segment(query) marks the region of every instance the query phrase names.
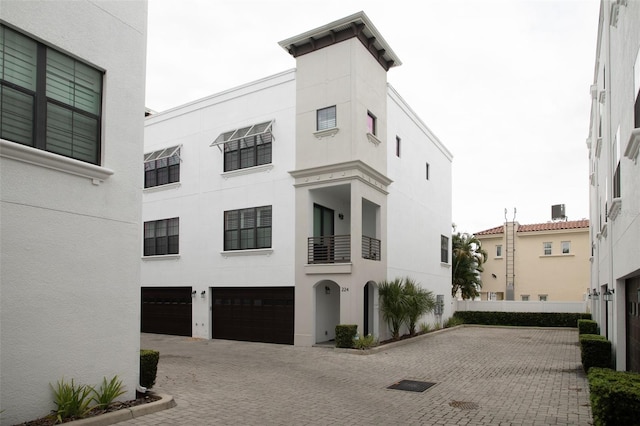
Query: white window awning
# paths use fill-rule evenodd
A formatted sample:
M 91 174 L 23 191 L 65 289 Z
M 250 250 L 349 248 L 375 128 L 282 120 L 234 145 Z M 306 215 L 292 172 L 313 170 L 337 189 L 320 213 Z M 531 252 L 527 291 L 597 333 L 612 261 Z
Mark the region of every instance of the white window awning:
M 179 146 L 175 146 L 148 153 L 144 155 L 144 161 L 145 163 L 149 161 L 162 159 L 171 157 L 177 154 L 179 158 L 179 152 L 182 145 L 177 145 Z
M 219 146 L 228 143 L 241 140 L 246 138 L 268 134 L 272 137 L 272 126 L 275 119 L 270 121 L 256 124 L 249 126 L 236 129 L 222 133 L 209 146 Z

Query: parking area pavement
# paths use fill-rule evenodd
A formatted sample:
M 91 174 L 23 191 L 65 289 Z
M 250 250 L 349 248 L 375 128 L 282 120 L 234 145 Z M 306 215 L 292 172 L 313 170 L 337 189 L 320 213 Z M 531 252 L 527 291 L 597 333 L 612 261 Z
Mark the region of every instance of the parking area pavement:
M 141 335 L 142 348 L 159 350 L 160 356 L 155 391 L 172 395 L 177 403 L 176 407 L 124 422 L 118 425 L 303 425 L 367 424 L 480 425 L 592 425 L 587 379 L 581 368 L 577 331 L 573 329 L 544 329 L 473 327 L 466 326 L 441 331 L 417 338 L 409 344 L 382 350 L 376 354 L 361 355 L 317 347 L 305 348 L 281 345 L 217 340 L 202 340 L 185 337 L 147 334 Z M 436 383 L 424 392 L 389 389 L 388 387 L 402 380 Z

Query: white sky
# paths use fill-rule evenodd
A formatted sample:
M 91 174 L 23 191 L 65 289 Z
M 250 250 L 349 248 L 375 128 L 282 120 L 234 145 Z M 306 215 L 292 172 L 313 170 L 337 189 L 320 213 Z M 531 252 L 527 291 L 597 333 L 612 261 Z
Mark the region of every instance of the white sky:
M 161 111 L 296 67 L 295 60 L 277 42 L 363 10 L 404 64 L 389 71 L 388 81 L 453 154 L 453 219 L 458 231 L 474 233 L 503 224 L 507 207 L 509 221 L 517 207 L 516 220 L 523 224 L 550 221 L 552 204 L 565 204 L 569 220 L 588 218 L 588 154 L 585 142 L 589 130 L 590 88 L 593 77 L 600 0 L 440 0 L 322 0 L 149 0 L 146 106 Z

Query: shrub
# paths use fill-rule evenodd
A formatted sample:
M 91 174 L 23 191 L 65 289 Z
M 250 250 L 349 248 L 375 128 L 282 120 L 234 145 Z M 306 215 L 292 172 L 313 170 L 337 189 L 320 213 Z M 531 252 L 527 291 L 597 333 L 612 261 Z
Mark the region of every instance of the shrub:
M 465 324 L 501 325 L 506 326 L 526 326 L 549 327 L 570 327 L 575 328 L 578 319 L 591 319 L 591 314 L 587 313 L 558 313 L 536 312 L 494 312 L 472 311 L 457 311 L 454 316 L 462 319 Z
M 577 323 L 578 329 L 580 335 L 585 334 L 598 334 L 598 326 L 597 322 L 592 320 L 586 319 L 578 319 Z
M 615 371 L 608 369 L 594 367 L 589 370 L 588 374 L 591 408 L 595 426 L 618 425 L 640 425 L 640 374 L 636 373 Z
M 140 385 L 147 388 L 152 388 L 155 383 L 157 372 L 157 367 L 159 359 L 159 352 L 152 350 L 140 350 Z
M 421 323 L 420 326 L 420 331 L 423 333 L 427 333 L 433 330 L 433 327 L 428 323 Z
M 443 325 L 443 329 L 444 328 L 454 327 L 465 323 L 464 322 L 463 319 L 455 316 L 452 316 L 447 319 Z
M 103 381 L 101 385 L 99 391 L 94 388 L 92 390 L 94 394 L 93 399 L 96 403 L 99 408 L 105 408 L 109 406 L 116 398 L 122 395 L 126 392 L 121 380 L 119 380 L 116 374 L 108 383 L 106 377 L 103 377 Z
M 90 405 L 92 401 L 91 395 L 93 391 L 92 387 L 85 385 L 75 385 L 73 378 L 70 383 L 66 383 L 63 378 L 60 382 L 59 380 L 55 388 L 51 385 L 54 395 L 54 402 L 57 407 L 55 411 L 56 419 L 57 423 L 62 423 L 64 419 L 73 418 L 83 418 L 91 409 Z
M 340 324 L 336 326 L 335 330 L 336 338 L 335 336 L 336 347 L 341 348 L 352 348 L 354 344 L 354 337 L 357 336 L 357 325 L 353 324 Z
M 423 288 L 412 279 L 408 277 L 404 279 L 403 293 L 407 300 L 407 316 L 406 320 L 410 335 L 414 335 L 416 331 L 416 321 L 423 315 L 431 312 L 435 309 L 436 301 L 432 292 Z
M 357 349 L 366 350 L 364 349 L 369 349 L 378 345 L 378 341 L 370 334 L 366 336 L 361 336 L 357 339 L 353 339 L 353 347 Z
M 407 321 L 409 312 L 408 300 L 404 292 L 403 279 L 397 278 L 392 281 L 384 281 L 379 284 L 379 298 L 380 310 L 392 333 L 392 338 L 395 340 L 399 339 L 399 334 L 401 326 Z
M 581 350 L 581 359 L 584 371 L 588 372 L 590 368 L 595 367 L 610 368 L 612 364 L 611 347 L 611 342 L 604 337 L 605 336 L 590 334 L 582 334 L 579 339 Z

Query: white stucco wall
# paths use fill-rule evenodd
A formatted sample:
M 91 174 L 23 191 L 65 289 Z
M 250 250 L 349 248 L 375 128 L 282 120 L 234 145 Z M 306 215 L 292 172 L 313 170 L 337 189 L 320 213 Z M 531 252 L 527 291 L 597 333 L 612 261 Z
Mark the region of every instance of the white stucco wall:
M 207 292 L 206 304 L 198 296 L 193 303 L 193 336 L 211 338 L 209 302 L 211 287 L 294 287 L 293 244 L 293 180 L 288 172 L 294 165 L 294 135 L 295 71 L 290 70 L 151 116 L 146 120 L 145 135 L 145 152 L 152 152 L 166 147 L 181 145 L 180 184 L 146 189 L 143 196 L 143 221 L 180 217 L 180 257 L 157 257 L 153 260 L 142 258 L 142 287 L 161 287 L 180 286 L 191 287 L 199 294 L 203 291 Z M 275 119 L 273 126 L 272 165 L 223 173 L 224 157 L 219 148 L 209 146 L 222 132 Z M 224 252 L 224 211 L 262 206 L 272 205 L 272 250 Z M 141 244 L 136 255 L 142 257 Z
M 140 159 L 142 154 L 147 2 L 96 2 L 2 1 L 0 20 L 21 32 L 104 71 L 102 130 L 102 165 L 98 173 L 114 171 L 102 182 L 55 169 L 60 157 L 37 151 L 33 164 L 8 157 L 14 143 L 3 140 L 0 152 L 0 292 L 0 406 L 2 424 L 14 424 L 48 414 L 54 407 L 50 385 L 62 379 L 90 385 L 98 384 L 104 376 L 121 378 L 127 390 L 122 399 L 134 399 L 139 367 L 139 270 L 141 175 Z M 47 160 L 54 168 L 42 167 Z

